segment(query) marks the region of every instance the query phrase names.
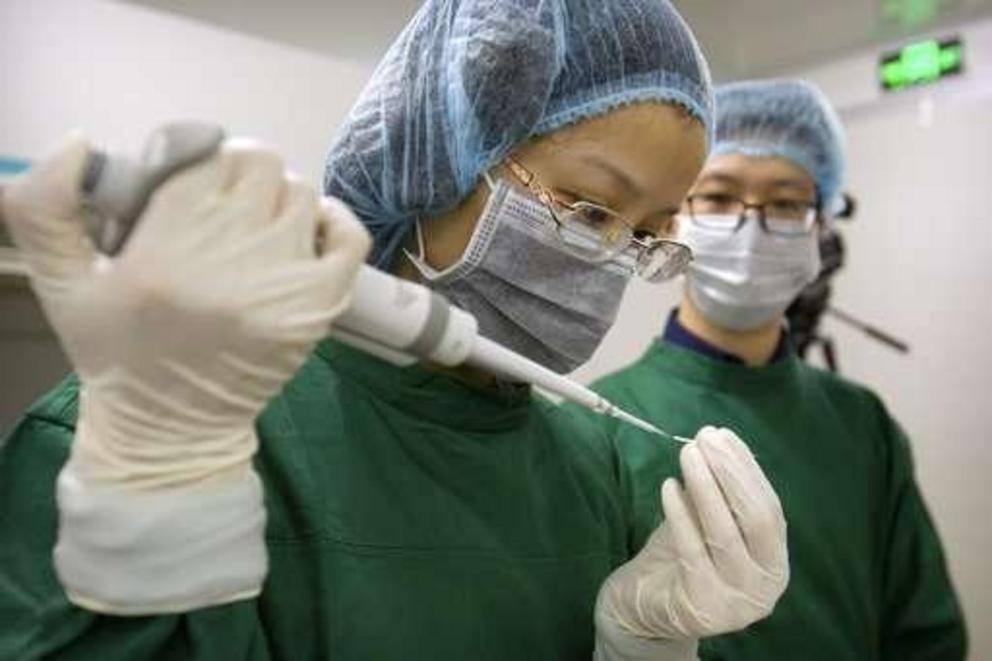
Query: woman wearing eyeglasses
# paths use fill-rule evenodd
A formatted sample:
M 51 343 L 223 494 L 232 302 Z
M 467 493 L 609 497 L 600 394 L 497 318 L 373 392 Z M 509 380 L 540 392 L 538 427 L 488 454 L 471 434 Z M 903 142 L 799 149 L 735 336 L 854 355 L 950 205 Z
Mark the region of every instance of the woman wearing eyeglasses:
M 819 274 L 818 233 L 839 201 L 845 166 L 842 128 L 832 108 L 819 91 L 802 81 L 746 81 L 717 88 L 716 144 L 680 213 L 680 235 L 695 251 L 682 299 L 659 339 L 638 362 L 594 385 L 603 394 L 645 418 L 663 420 L 675 434 L 706 424 L 727 425 L 744 435 L 781 498 L 789 525 L 791 582 L 771 617 L 741 632 L 706 639 L 701 646 L 700 658 L 739 661 L 774 659 L 923 661 L 959 661 L 965 657 L 965 624 L 946 569 L 941 545 L 916 484 L 907 438 L 876 395 L 864 388 L 800 362 L 790 345 L 783 313 L 802 288 Z M 687 468 L 684 455 L 659 459 L 654 439 L 590 418 L 590 424 L 608 427 L 622 462 L 618 473 L 631 476 L 638 540 L 648 537 L 660 516 L 650 481 L 636 478 Z
M 488 373 L 423 366 L 400 369 L 325 339 L 327 325 L 347 303 L 350 282 L 372 239 L 371 263 L 428 284 L 476 315 L 481 333 L 562 373 L 586 361 L 611 325 L 626 284 L 637 273 L 653 280 L 679 271 L 688 253 L 665 235 L 707 152 L 712 98 L 705 62 L 680 15 L 665 1 L 435 0 L 425 3 L 390 49 L 330 147 L 323 190 L 352 208 L 368 234 L 340 204 L 319 204 L 298 178 L 287 177 L 277 156 L 256 146 L 228 144 L 216 158 L 182 172 L 159 188 L 120 257 L 100 259 L 86 242 L 75 190 L 86 149 L 77 139 L 7 192 L 4 211 L 32 269 L 33 284 L 78 373 L 35 405 L 7 438 L 0 455 L 0 659 L 590 659 L 693 659 L 698 638 L 746 626 L 769 613 L 789 578 L 784 523 L 778 500 L 745 444 L 727 430 L 706 429 L 687 448 L 683 485 L 661 472 L 650 479 L 668 519 L 648 542 L 632 538 L 630 496 L 606 438 L 515 384 Z M 313 256 L 314 234 L 322 225 L 324 254 Z

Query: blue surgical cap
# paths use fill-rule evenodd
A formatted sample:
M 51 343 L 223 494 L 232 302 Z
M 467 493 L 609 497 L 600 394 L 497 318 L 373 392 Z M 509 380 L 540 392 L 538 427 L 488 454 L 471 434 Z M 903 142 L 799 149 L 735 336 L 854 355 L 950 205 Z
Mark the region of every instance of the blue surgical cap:
M 662 0 L 428 0 L 390 47 L 332 143 L 326 161 L 324 192 L 346 201 L 374 235 L 373 264 L 387 266 L 415 219 L 451 210 L 473 190 L 481 173 L 505 157 L 523 140 L 636 101 L 656 101 L 677 104 L 703 123 L 709 136 L 712 125 L 712 92 L 707 64 L 690 30 L 669 2 Z
M 754 156 L 779 156 L 790 160 L 808 172 L 814 181 L 824 209 L 830 213 L 839 206 L 846 165 L 843 128 L 835 111 L 820 90 L 807 82 L 798 80 L 766 80 L 739 82 L 718 86 L 716 92 L 716 139 L 712 154 L 736 153 Z

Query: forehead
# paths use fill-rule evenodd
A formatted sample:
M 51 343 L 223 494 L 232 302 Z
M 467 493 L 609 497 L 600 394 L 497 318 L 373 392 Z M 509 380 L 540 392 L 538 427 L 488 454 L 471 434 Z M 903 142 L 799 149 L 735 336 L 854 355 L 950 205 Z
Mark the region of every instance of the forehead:
M 705 157 L 705 131 L 701 123 L 676 106 L 654 102 L 642 102 L 620 107 L 602 115 L 578 123 L 548 136 L 551 147 L 570 153 L 593 152 L 608 156 L 622 164 L 627 164 L 632 172 L 649 171 L 661 164 L 677 162 L 699 169 Z
M 698 180 L 700 183 L 708 181 L 719 181 L 750 189 L 764 189 L 776 187 L 791 187 L 814 193 L 816 189 L 815 182 L 806 170 L 786 158 L 775 156 L 752 156 L 740 154 L 721 154 L 710 157 L 705 164 Z
M 621 107 L 603 115 L 588 119 L 533 141 L 517 152 L 530 159 L 553 184 L 555 175 L 559 176 L 558 183 L 577 185 L 596 182 L 612 184 L 618 181 L 617 177 L 604 177 L 607 169 L 620 174 L 627 185 L 619 187 L 632 198 L 643 197 L 661 206 L 676 205 L 698 175 L 705 158 L 705 131 L 701 123 L 679 108 L 667 104 L 644 102 Z

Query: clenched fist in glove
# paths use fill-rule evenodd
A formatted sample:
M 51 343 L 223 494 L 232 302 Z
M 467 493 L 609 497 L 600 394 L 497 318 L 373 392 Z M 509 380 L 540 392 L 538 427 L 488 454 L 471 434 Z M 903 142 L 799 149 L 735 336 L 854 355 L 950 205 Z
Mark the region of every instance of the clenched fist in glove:
M 250 464 L 258 444 L 253 422 L 268 401 L 298 369 L 316 341 L 327 335 L 332 319 L 346 308 L 353 279 L 371 244 L 366 231 L 341 203 L 323 199 L 285 172 L 283 162 L 271 151 L 249 143 L 228 142 L 213 156 L 172 176 L 154 192 L 123 250 L 113 259 L 96 252 L 85 230 L 78 191 L 89 146 L 78 137 L 6 189 L 2 208 L 11 233 L 26 260 L 33 288 L 81 381 L 80 414 L 70 457 L 57 482 L 60 527 L 55 559 L 58 574 L 73 602 L 95 610 L 118 613 L 183 611 L 257 594 L 266 571 L 261 486 Z M 315 234 L 323 232 L 324 253 L 315 254 Z
M 737 630 L 769 615 L 788 583 L 789 571 L 785 523 L 781 503 L 746 445 L 730 430 L 706 427 L 680 453 L 685 489 L 670 478 L 661 487 L 661 504 L 665 519 L 636 556 L 611 574 L 602 586 L 596 608 L 597 643 L 596 658 L 605 661 L 671 661 L 694 658 L 698 638 Z

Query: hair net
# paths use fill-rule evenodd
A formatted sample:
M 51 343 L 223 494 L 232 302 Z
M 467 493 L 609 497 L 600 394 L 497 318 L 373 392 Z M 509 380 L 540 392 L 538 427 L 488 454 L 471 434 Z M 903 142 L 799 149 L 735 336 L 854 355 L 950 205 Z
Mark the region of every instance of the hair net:
M 327 156 L 323 190 L 346 201 L 364 221 L 375 238 L 372 262 L 387 265 L 415 218 L 449 211 L 471 192 L 481 172 L 503 158 L 522 140 L 635 101 L 662 101 L 680 105 L 704 124 L 709 135 L 712 123 L 712 94 L 708 68 L 691 32 L 671 4 L 664 0 L 428 0 L 390 47 L 335 138 Z
M 769 80 L 765 81 L 747 81 L 718 86 L 716 93 L 716 138 L 713 154 L 739 153 L 757 156 L 779 156 L 789 159 L 807 171 L 813 179 L 825 210 L 832 213 L 840 202 L 845 170 L 844 133 L 839 119 L 826 97 L 814 85 L 798 80 Z

